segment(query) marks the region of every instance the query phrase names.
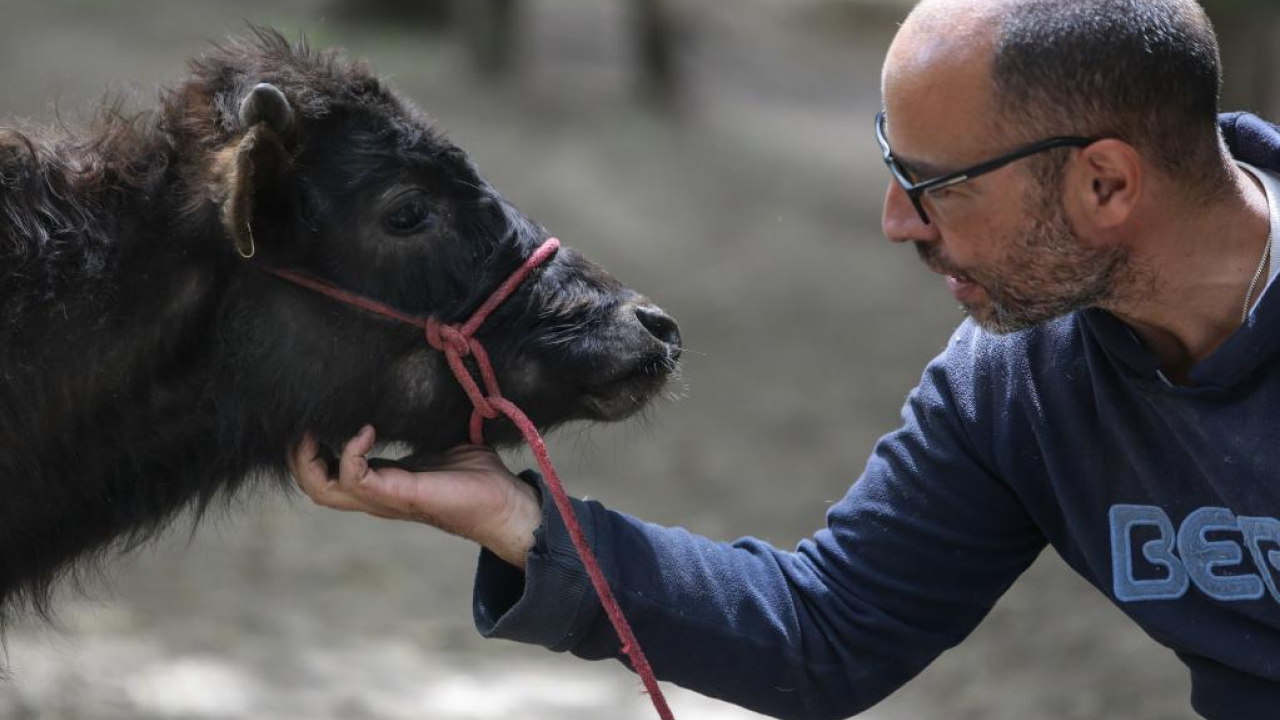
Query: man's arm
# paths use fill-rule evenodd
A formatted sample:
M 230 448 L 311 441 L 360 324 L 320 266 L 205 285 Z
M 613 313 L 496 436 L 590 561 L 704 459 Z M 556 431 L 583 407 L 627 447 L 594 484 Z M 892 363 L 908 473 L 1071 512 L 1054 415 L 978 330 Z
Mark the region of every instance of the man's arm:
M 592 502 L 574 501 L 583 526 L 622 605 L 660 678 L 781 718 L 845 718 L 879 701 L 968 634 L 1045 544 L 1012 489 L 993 474 L 984 412 L 977 404 L 968 374 L 951 378 L 944 363 L 933 364 L 903 410 L 904 427 L 880 441 L 862 477 L 828 515 L 828 527 L 789 553 L 752 538 L 721 544 L 679 529 L 652 525 Z M 516 536 L 526 538 L 524 570 L 485 551 L 478 569 L 474 613 L 484 635 L 534 643 L 587 658 L 621 658 L 617 642 L 551 503 L 547 503 L 530 539 L 528 517 L 519 510 Z M 477 507 L 474 521 L 442 524 L 502 554 L 504 546 Z M 455 481 L 446 472 L 403 477 L 406 485 Z M 407 498 L 439 497 L 437 490 L 400 489 L 392 509 Z M 483 483 L 505 488 L 515 480 L 497 471 Z M 408 516 L 440 520 L 438 506 Z M 507 514 L 509 505 L 486 501 L 491 512 Z M 393 485 L 373 481 L 374 496 Z
M 628 618 L 660 678 L 781 718 L 844 718 L 870 707 L 920 672 L 936 656 L 965 637 L 1045 545 L 1013 491 L 987 471 L 989 465 L 977 455 L 936 367 L 904 408 L 904 427 L 880 441 L 862 477 L 828 514 L 828 526 L 787 553 L 752 537 L 720 544 L 681 529 L 657 526 L 591 502 L 575 502 L 578 513 Z M 553 508 L 548 508 L 524 575 L 483 555 L 478 573 L 474 608 L 478 627 L 485 635 L 538 644 L 591 659 L 620 658 L 617 640 L 589 586 Z

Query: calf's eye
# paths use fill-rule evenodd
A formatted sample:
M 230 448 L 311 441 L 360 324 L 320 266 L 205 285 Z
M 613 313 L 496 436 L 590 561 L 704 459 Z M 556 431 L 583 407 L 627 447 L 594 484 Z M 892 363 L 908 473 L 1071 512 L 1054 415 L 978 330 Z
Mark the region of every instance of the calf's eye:
M 426 198 L 418 193 L 394 203 L 384 216 L 384 224 L 387 231 L 392 234 L 404 236 L 416 234 L 430 228 L 435 222 L 435 217 Z

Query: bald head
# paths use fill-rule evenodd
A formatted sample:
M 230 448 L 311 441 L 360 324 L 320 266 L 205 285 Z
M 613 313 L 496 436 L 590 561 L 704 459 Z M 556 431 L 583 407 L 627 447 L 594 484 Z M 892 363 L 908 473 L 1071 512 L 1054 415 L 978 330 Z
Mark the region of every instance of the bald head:
M 989 71 L 999 18 L 997 6 L 1006 4 L 1006 0 L 926 0 L 915 7 L 896 35 L 886 57 L 883 80 L 886 86 L 896 89 L 903 83 L 910 83 L 925 92 L 953 82 L 952 72 L 968 70 Z
M 966 38 L 979 41 L 992 36 L 1000 18 L 1016 0 L 922 0 L 912 10 L 899 30 L 898 37 L 927 36 L 947 36 L 955 38 Z
M 985 145 L 998 146 L 997 138 L 984 138 L 994 100 L 991 79 L 992 65 L 1000 8 L 1007 0 L 925 0 L 912 11 L 894 38 L 885 60 L 882 78 L 882 91 L 895 147 L 908 150 L 929 148 L 925 154 L 916 153 L 914 165 L 923 168 L 960 167 L 967 158 L 982 154 Z M 944 118 L 948 131 L 963 137 L 963 142 L 948 142 L 944 148 L 928 141 L 938 136 L 939 126 L 929 119 Z M 935 174 L 924 170 L 921 175 Z
M 989 130 L 1009 143 L 1059 135 L 1121 138 L 1136 147 L 1162 171 L 1193 184 L 1220 177 L 1223 160 L 1216 128 L 1220 74 L 1217 43 L 1207 16 L 1194 0 L 923 0 L 903 23 L 886 59 L 882 85 L 889 115 L 919 110 L 944 98 L 956 114 L 984 114 Z

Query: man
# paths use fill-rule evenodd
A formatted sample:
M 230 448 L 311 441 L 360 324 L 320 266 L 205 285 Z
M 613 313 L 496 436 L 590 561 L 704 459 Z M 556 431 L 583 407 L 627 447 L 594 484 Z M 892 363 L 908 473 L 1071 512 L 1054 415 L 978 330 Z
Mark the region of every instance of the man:
M 882 72 L 885 111 L 875 125 L 893 175 L 884 204 L 883 231 L 894 242 L 910 242 L 971 315 L 907 400 L 901 428 L 879 441 L 862 477 L 830 512 L 827 527 L 789 553 L 750 538 L 728 545 L 642 522 L 592 503 L 577 503 L 587 531 L 653 665 L 662 678 L 782 718 L 845 718 L 879 701 L 968 634 L 1046 543 L 1191 668 L 1195 710 L 1213 720 L 1273 717 L 1280 706 L 1280 497 L 1272 476 L 1277 457 L 1269 440 L 1280 398 L 1280 291 L 1266 290 L 1276 273 L 1270 250 L 1280 234 L 1280 129 L 1247 115 L 1217 116 L 1219 57 L 1210 25 L 1195 0 L 924 0 L 903 23 Z M 474 611 L 480 632 L 595 658 L 617 657 L 620 650 L 552 506 L 484 449 L 459 448 L 436 473 L 372 472 L 363 458 L 375 440 L 368 427 L 344 448 L 337 480 L 328 479 L 309 439 L 293 453 L 295 476 L 315 501 L 329 506 L 427 522 L 483 544 Z

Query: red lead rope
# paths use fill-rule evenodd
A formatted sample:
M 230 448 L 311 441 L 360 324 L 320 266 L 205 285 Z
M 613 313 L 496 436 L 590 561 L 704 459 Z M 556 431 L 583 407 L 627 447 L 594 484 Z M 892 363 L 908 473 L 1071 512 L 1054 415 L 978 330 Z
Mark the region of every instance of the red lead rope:
M 619 605 L 587 541 L 558 475 L 551 461 L 544 441 L 534 425 L 522 411 L 502 395 L 486 351 L 473 336 L 485 319 L 514 292 L 530 273 L 555 254 L 560 244 L 557 238 L 549 238 L 461 325 L 444 325 L 432 316 L 424 320 L 404 314 L 386 305 L 287 270 L 266 268 L 271 274 L 339 301 L 423 329 L 429 346 L 444 353 L 451 370 L 473 404 L 473 411 L 470 421 L 470 435 L 472 444 L 483 445 L 483 420 L 505 415 L 515 424 L 531 448 L 555 503 L 593 585 L 629 659 L 640 678 L 661 720 L 675 720 L 651 667 Z M 484 386 L 482 391 L 462 360 L 469 355 L 474 358 Z

